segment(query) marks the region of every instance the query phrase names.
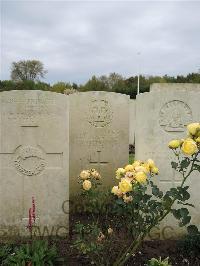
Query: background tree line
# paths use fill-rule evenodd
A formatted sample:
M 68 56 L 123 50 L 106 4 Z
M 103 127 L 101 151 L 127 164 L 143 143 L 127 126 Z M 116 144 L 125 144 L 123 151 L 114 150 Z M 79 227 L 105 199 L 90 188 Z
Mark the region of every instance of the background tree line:
M 43 63 L 37 60 L 28 60 L 26 61 L 12 62 L 11 73 L 11 80 L 0 81 L 0 91 L 19 90 L 40 90 L 56 92 L 69 94 L 78 91 L 82 92 L 87 91 L 107 91 L 121 93 L 129 95 L 132 99 L 136 98 L 137 90 L 137 85 L 138 77 L 134 76 L 126 78 L 121 75 L 116 73 L 112 73 L 108 75 L 103 75 L 99 77 L 95 76 L 95 75 L 84 84 L 80 84 L 65 82 L 58 82 L 52 85 L 39 80 L 44 77 L 47 72 L 44 68 Z M 162 76 L 140 76 L 140 93 L 148 92 L 152 83 L 200 83 L 200 73 L 189 73 L 187 76 L 179 75 L 175 77 L 166 75 Z

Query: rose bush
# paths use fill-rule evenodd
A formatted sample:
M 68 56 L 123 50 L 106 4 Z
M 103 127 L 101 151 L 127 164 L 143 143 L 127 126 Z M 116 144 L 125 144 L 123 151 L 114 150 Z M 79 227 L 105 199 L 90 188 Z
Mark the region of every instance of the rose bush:
M 187 206 L 194 206 L 188 202 L 190 196 L 188 189 L 189 187 L 184 184 L 193 171 L 200 171 L 200 162 L 199 158 L 200 150 L 200 123 L 193 123 L 187 126 L 188 134 L 185 139 L 175 140 L 170 141 L 168 145 L 170 149 L 174 152 L 176 160 L 171 163 L 173 168 L 182 174 L 182 180 L 181 185 L 170 189 L 165 193 L 161 191 L 155 183 L 155 179 L 158 178 L 159 169 L 151 158 L 146 161 L 135 160 L 133 164 L 129 164 L 116 170 L 116 179 L 118 183 L 111 190 L 112 197 L 105 201 L 103 204 L 105 212 L 98 211 L 99 215 L 98 218 L 93 216 L 96 222 L 92 221 L 99 229 L 105 237 L 101 242 L 101 248 L 103 240 L 106 244 L 106 248 L 112 249 L 112 244 L 108 245 L 108 240 L 112 241 L 122 232 L 132 238 L 131 242 L 120 243 L 120 252 L 114 252 L 115 256 L 110 256 L 110 264 L 102 264 L 105 265 L 116 265 L 114 266 L 124 265 L 129 258 L 135 253 L 142 242 L 150 232 L 153 227 L 158 226 L 163 219 L 170 213 L 179 221 L 179 226 L 185 226 L 190 223 L 191 218 L 188 211 Z M 95 169 L 82 171 L 79 178 L 83 191 L 83 195 L 88 198 L 87 204 L 91 207 L 90 211 L 95 213 L 97 210 L 97 198 L 100 192 L 97 189 L 100 183 L 100 176 Z M 105 230 L 107 230 L 112 227 L 112 235 L 106 236 Z M 196 230 L 195 226 L 189 226 L 187 230 Z M 101 263 L 103 259 L 103 253 L 100 253 Z M 102 217 L 104 218 L 104 223 L 99 223 Z M 174 207 L 176 201 L 178 207 Z M 97 237 L 96 241 L 99 241 Z

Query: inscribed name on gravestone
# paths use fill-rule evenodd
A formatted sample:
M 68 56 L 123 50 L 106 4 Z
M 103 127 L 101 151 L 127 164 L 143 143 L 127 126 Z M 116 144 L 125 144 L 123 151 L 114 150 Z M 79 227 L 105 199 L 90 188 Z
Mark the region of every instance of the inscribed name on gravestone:
M 104 186 L 111 186 L 115 181 L 115 172 L 117 167 L 124 166 L 128 161 L 129 128 L 129 96 L 108 92 L 85 92 L 70 96 L 70 193 L 74 194 L 80 191 L 77 178 L 80 172 L 84 169 L 96 168 L 100 172 Z
M 57 235 L 67 233 L 68 221 L 68 216 L 62 211 L 62 203 L 68 199 L 68 154 L 69 150 L 68 121 L 68 97 L 60 94 L 48 92 L 34 91 L 12 91 L 0 93 L 0 113 L 1 117 L 0 124 L 0 206 L 0 227 L 5 236 L 11 236 L 12 232 L 23 235 L 29 232 L 24 228 L 28 225 L 29 219 L 29 210 L 32 206 L 32 197 L 34 198 L 36 207 L 36 235 L 43 234 L 44 227 L 47 233 Z
M 186 125 L 193 121 L 197 123 L 200 119 L 200 111 L 199 107 L 200 95 L 200 86 L 194 85 L 194 89 L 190 84 L 186 91 L 187 83 L 182 90 L 180 84 L 170 86 L 169 84 L 166 84 L 167 88 L 166 90 L 163 83 L 160 89 L 160 84 L 156 87 L 157 84 L 153 84 L 153 89 L 148 93 L 142 94 L 137 97 L 136 110 L 136 115 L 137 119 L 136 126 L 136 158 L 138 159 L 145 160 L 149 158 L 152 158 L 158 166 L 160 171 L 159 176 L 155 180 L 161 189 L 164 191 L 172 187 L 180 185 L 183 177 L 171 167 L 171 161 L 175 159 L 173 152 L 168 147 L 169 141 L 173 139 L 180 139 L 186 137 Z M 190 185 L 191 201 L 196 207 L 190 209 L 192 216 L 192 223 L 199 225 L 200 223 L 200 207 L 199 191 L 200 189 L 199 172 L 194 172 L 187 182 Z M 169 237 L 177 237 L 181 231 L 176 220 L 172 217 L 168 217 L 162 225 L 161 228 L 163 230 L 168 227 L 167 232 Z

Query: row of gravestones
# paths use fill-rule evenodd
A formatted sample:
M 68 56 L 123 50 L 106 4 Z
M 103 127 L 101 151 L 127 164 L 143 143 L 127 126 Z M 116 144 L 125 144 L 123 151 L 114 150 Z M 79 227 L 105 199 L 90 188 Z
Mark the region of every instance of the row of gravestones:
M 69 192 L 71 196 L 80 190 L 77 182 L 77 177 L 82 169 L 95 168 L 100 171 L 104 181 L 104 185 L 111 186 L 115 181 L 115 169 L 125 165 L 128 161 L 128 144 L 135 142 L 136 146 L 136 158 L 141 159 L 153 158 L 160 169 L 159 185 L 164 189 L 179 183 L 181 178 L 170 169 L 170 152 L 167 147 L 168 141 L 174 138 L 185 136 L 185 125 L 192 121 L 200 121 L 200 85 L 190 84 L 153 84 L 150 93 L 145 93 L 138 96 L 136 101 L 130 100 L 129 96 L 108 92 L 91 92 L 79 93 L 68 96 L 51 92 L 33 91 L 21 91 L 1 92 L 0 97 L 0 228 L 0 237 L 9 237 L 28 234 L 26 227 L 30 222 L 29 210 L 34 202 L 36 214 L 35 227 L 35 235 L 62 235 L 68 233 Z M 200 184 L 198 174 L 191 177 L 190 181 L 193 202 L 199 202 L 198 195 Z M 178 231 L 171 217 L 162 227 L 161 238 Z M 199 205 L 193 210 L 193 223 L 200 224 Z

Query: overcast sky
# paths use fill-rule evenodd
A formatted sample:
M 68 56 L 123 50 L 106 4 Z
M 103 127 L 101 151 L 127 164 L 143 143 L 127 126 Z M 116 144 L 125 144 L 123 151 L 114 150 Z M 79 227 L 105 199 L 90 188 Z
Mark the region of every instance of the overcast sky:
M 119 73 L 126 77 L 137 74 L 139 64 L 141 73 L 147 75 L 169 75 L 186 74 L 190 72 L 197 72 L 200 67 L 200 1 L 177 2 L 161 2 L 144 1 L 140 2 L 132 1 L 53 1 L 10 1 L 1 1 L 1 79 L 9 79 L 11 62 L 26 59 L 37 59 L 42 61 L 48 71 L 45 82 L 55 83 L 60 80 L 80 83 L 84 83 L 93 75 L 100 75 L 115 72 Z

